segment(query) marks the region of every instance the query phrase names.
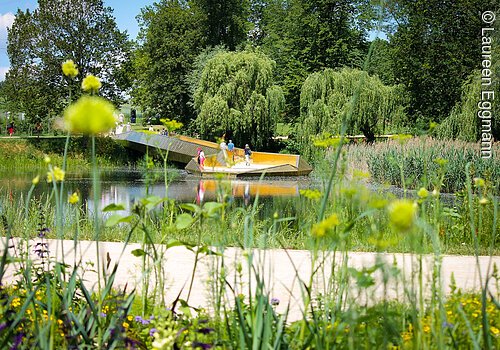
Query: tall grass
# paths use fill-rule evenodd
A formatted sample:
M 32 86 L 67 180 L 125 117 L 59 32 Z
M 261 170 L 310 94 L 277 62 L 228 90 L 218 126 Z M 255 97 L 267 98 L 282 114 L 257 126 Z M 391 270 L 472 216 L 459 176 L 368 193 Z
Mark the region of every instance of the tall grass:
M 481 159 L 479 145 L 460 141 L 438 140 L 428 137 L 422 137 L 405 140 L 390 140 L 386 142 L 379 142 L 372 145 L 351 145 L 346 148 L 351 168 L 368 170 L 375 181 L 382 184 L 386 183 L 394 186 L 416 189 L 430 184 L 439 167 L 436 159 L 443 159 L 447 162 L 445 175 L 442 186 L 442 191 L 452 193 L 465 190 L 467 183 L 466 163 L 471 163 L 470 178 L 481 177 L 491 181 L 493 193 L 498 194 L 499 188 L 498 179 L 500 175 L 500 149 L 498 145 L 494 146 L 494 157 L 490 159 Z

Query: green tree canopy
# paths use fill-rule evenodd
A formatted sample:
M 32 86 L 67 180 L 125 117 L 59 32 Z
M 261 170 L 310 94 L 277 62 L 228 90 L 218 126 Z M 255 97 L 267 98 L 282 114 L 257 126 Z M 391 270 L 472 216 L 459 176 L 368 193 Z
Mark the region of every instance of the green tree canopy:
M 492 132 L 491 133 L 496 141 L 500 138 L 500 121 L 498 117 L 500 112 L 500 103 L 497 102 L 500 95 L 500 49 L 499 45 L 494 45 L 491 59 L 493 75 L 491 85 L 487 86 L 482 85 L 482 81 L 481 70 L 475 70 L 462 86 L 462 91 L 461 100 L 457 102 L 451 111 L 450 115 L 437 127 L 436 133 L 439 138 L 457 139 L 470 142 L 476 142 L 482 138 L 482 131 Z M 479 106 L 483 106 L 492 112 L 491 131 L 489 131 L 489 122 L 478 117 Z M 500 39 L 500 23 L 498 23 L 491 37 L 493 43 L 498 43 Z M 491 106 L 487 105 L 491 102 Z
M 189 103 L 190 99 L 188 87 L 187 76 L 193 67 L 193 62 L 205 44 L 203 25 L 204 17 L 196 7 L 190 7 L 185 1 L 168 1 L 164 0 L 151 6 L 144 8 L 139 17 L 141 29 L 140 34 L 140 45 L 134 56 L 134 64 L 136 75 L 132 96 L 135 104 L 146 110 L 151 110 L 165 117 L 179 120 L 186 124 L 194 117 L 192 108 Z
M 235 50 L 237 46 L 245 41 L 251 26 L 249 21 L 250 13 L 250 0 L 193 0 L 194 5 L 203 13 L 203 28 L 206 34 L 207 41 L 207 45 L 212 46 L 223 45 L 231 50 Z
M 269 0 L 262 12 L 262 18 L 259 22 L 259 27 L 262 32 L 257 36 L 264 52 L 277 62 L 277 82 L 284 88 L 287 102 L 287 119 L 293 121 L 299 116 L 299 98 L 302 85 L 309 74 L 325 68 L 352 67 L 361 67 L 367 48 L 365 40 L 366 27 L 359 26 L 361 11 L 363 1 L 347 0 Z
M 461 92 L 461 87 L 473 70 L 480 67 L 481 39 L 481 13 L 485 10 L 495 10 L 498 6 L 498 2 L 490 0 L 457 0 L 453 1 L 433 0 L 398 0 L 389 2 L 394 10 L 394 21 L 398 24 L 397 29 L 390 41 L 392 49 L 394 75 L 396 82 L 404 84 L 408 90 L 410 95 L 409 113 L 413 122 L 421 118 L 424 122 L 433 121 L 439 122 L 448 116 L 453 106 L 460 100 Z
M 8 33 L 8 53 L 11 64 L 2 91 L 10 103 L 9 107 L 14 111 L 25 112 L 28 118 L 36 116 L 43 117 L 60 112 L 66 103 L 69 83 L 74 96 L 80 94 L 81 81 L 88 73 L 97 76 L 102 80 L 101 94 L 117 103 L 123 101 L 123 91 L 126 86 L 118 86 L 116 82 L 127 82 L 123 79 L 114 79 L 119 75 L 128 57 L 130 46 L 126 34 L 118 30 L 110 7 L 105 7 L 102 0 L 39 0 L 39 7 L 32 12 L 19 10 L 12 26 Z M 61 63 L 70 58 L 77 64 L 80 74 L 73 80 L 63 78 L 61 70 Z
M 404 112 L 404 99 L 400 86 L 385 86 L 377 76 L 370 76 L 365 72 L 355 69 L 345 68 L 339 71 L 328 69 L 310 75 L 303 85 L 300 100 L 301 118 L 297 134 L 302 145 L 302 149 L 308 154 L 311 138 L 326 132 L 335 135 L 339 134 L 344 118 L 348 124 L 347 134 L 355 134 L 361 132 L 370 140 L 374 140 L 374 135 L 381 130 L 386 122 L 390 122 L 395 116 Z M 348 112 L 352 103 L 352 96 L 358 94 L 350 117 Z
M 471 75 L 468 81 L 463 85 L 462 98 L 453 108 L 449 116 L 438 127 L 436 131 L 438 137 L 442 138 L 457 139 L 465 141 L 474 142 L 479 139 L 480 120 L 477 116 L 478 106 L 477 107 L 481 94 L 481 74 L 479 70 Z
M 284 98 L 282 90 L 274 84 L 273 77 L 274 62 L 261 52 L 255 51 L 244 51 L 240 52 L 220 52 L 207 62 L 195 90 L 194 103 L 198 113 L 196 124 L 201 136 L 212 140 L 225 134 L 229 137 L 238 145 L 249 143 L 254 147 L 262 149 L 268 146 L 270 139 L 274 134 L 277 122 L 281 116 L 284 106 Z
M 376 38 L 371 45 L 373 45 L 372 49 L 372 53 L 369 60 L 368 65 L 367 72 L 371 75 L 377 75 L 383 83 L 387 85 L 391 85 L 395 84 L 395 80 L 393 71 L 392 66 L 392 60 L 390 43 L 388 41 Z

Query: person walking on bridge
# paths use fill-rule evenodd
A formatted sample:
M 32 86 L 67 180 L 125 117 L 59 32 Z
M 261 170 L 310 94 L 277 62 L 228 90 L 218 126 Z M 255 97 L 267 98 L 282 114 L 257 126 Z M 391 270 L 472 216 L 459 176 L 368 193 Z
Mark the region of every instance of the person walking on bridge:
M 197 150 L 198 154 L 197 159 L 199 166 L 201 172 L 204 168 L 205 158 L 206 160 L 205 154 L 202 148 L 200 147 L 199 146 Z
M 220 148 L 223 154 L 224 161 L 227 162 L 228 156 L 227 152 L 228 148 L 226 143 L 224 139 L 223 138 L 220 144 Z
M 250 157 L 252 153 L 251 148 L 250 150 L 249 144 L 246 144 L 244 150 L 245 158 L 245 162 L 247 166 L 250 166 Z
M 234 148 L 235 146 L 231 139 L 228 143 L 227 145 L 227 149 L 229 154 L 228 154 L 234 164 Z

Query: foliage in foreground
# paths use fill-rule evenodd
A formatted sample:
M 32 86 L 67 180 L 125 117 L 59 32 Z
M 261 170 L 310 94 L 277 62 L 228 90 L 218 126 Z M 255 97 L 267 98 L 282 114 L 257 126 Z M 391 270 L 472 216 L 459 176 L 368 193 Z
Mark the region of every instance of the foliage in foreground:
M 155 308 L 151 313 L 143 314 L 137 310 L 139 294 L 107 290 L 104 297 L 89 292 L 78 280 L 76 284 L 73 275 L 67 283 L 46 270 L 46 266 L 36 264 L 32 267 L 37 274 L 33 277 L 31 289 L 22 283 L 0 288 L 0 309 L 3 315 L 0 325 L 0 344 L 11 349 L 42 348 L 90 349 L 95 347 L 99 329 L 104 330 L 100 348 L 151 349 L 244 349 L 270 347 L 276 349 L 349 349 L 420 349 L 423 345 L 435 348 L 498 348 L 500 344 L 500 311 L 491 298 L 484 305 L 487 323 L 482 323 L 483 305 L 480 295 L 456 290 L 443 301 L 441 315 L 436 308 L 428 307 L 421 313 L 416 313 L 410 304 L 386 300 L 370 306 L 355 303 L 340 309 L 335 305 L 327 305 L 322 298 L 302 320 L 286 323 L 286 315 L 275 311 L 280 299 L 257 294 L 253 300 L 246 300 L 241 296 L 236 296 L 236 303 L 218 316 L 209 314 L 206 310 L 187 306 L 183 300 L 176 300 L 180 307 L 174 311 L 170 308 Z M 359 284 L 364 279 L 367 292 L 372 272 L 364 272 L 364 277 L 357 277 Z M 485 328 L 489 345 L 485 346 L 482 340 Z M 42 337 L 50 334 L 50 343 Z M 51 297 L 56 297 L 51 303 L 47 302 Z
M 78 260 L 68 261 L 58 253 L 49 252 L 46 237 L 51 230 L 57 240 L 64 236 L 63 218 L 74 218 L 73 237 L 77 245 L 85 220 L 94 221 L 91 229 L 98 248 L 104 230 L 96 215 L 81 220 L 78 193 L 69 198 L 70 207 L 66 210 L 61 192 L 64 181 L 64 171 L 48 162 L 47 166 L 55 205 L 54 218 L 48 218 L 40 209 L 37 223 L 23 224 L 14 215 L 14 211 L 2 211 L 2 233 L 6 238 L 0 261 L 2 319 L 0 323 L 0 346 L 15 349 L 38 347 L 44 349 L 63 348 L 194 349 L 244 349 L 255 348 L 296 349 L 355 348 L 364 349 L 383 348 L 406 349 L 428 347 L 439 349 L 454 347 L 494 349 L 500 345 L 498 294 L 499 275 L 496 266 L 488 268 L 480 293 L 461 291 L 452 285 L 452 293 L 447 295 L 441 281 L 441 252 L 445 242 L 440 233 L 444 223 L 444 210 L 437 198 L 419 190 L 419 200 L 399 199 L 388 200 L 360 189 L 360 184 L 346 186 L 336 181 L 318 191 L 303 192 L 317 219 L 309 221 L 302 227 L 306 247 L 311 251 L 311 277 L 304 279 L 298 276 L 301 292 L 299 300 L 303 305 L 303 315 L 297 320 L 288 319 L 289 304 L 277 312 L 281 299 L 289 299 L 287 295 L 273 296 L 272 286 L 267 285 L 258 251 L 254 247 L 268 248 L 266 238 L 276 236 L 279 225 L 291 220 L 276 213 L 269 221 L 258 223 L 258 200 L 249 209 L 235 208 L 241 212 L 240 220 L 231 221 L 223 194 L 219 202 L 207 202 L 200 206 L 188 203 L 178 204 L 168 198 L 147 196 L 139 200 L 128 214 L 118 214 L 125 208 L 117 203 L 104 208 L 103 212 L 111 214 L 104 224 L 108 227 L 119 227 L 127 232 L 124 242 L 125 248 L 134 233 L 141 237 L 141 248 L 131 252 L 140 260 L 143 271 L 139 288 L 148 294 L 140 294 L 134 290 L 113 288 L 118 264 L 103 266 L 99 258 L 89 266 Z M 372 266 L 361 268 L 349 267 L 350 236 L 359 225 L 373 240 L 376 251 L 384 252 L 389 242 L 380 235 L 385 224 L 389 227 L 395 240 L 401 240 L 411 253 L 411 280 L 406 279 L 397 265 L 382 260 L 380 254 Z M 187 299 L 165 300 L 168 273 L 162 265 L 170 247 L 185 246 L 194 256 L 194 267 L 186 287 L 189 291 Z M 469 221 L 473 246 L 477 255 L 484 226 L 485 206 L 472 206 L 479 196 L 488 200 L 492 210 L 489 249 L 495 246 L 498 222 L 498 204 L 494 197 L 483 191 L 486 181 L 477 179 L 467 186 Z M 209 305 L 191 307 L 189 299 L 197 264 L 205 256 L 214 260 L 213 277 L 207 286 L 211 296 Z M 235 229 L 234 223 L 243 225 L 239 243 L 243 254 L 234 267 L 224 261 L 224 252 Z M 422 295 L 426 277 L 422 271 L 422 246 L 427 240 L 433 248 L 431 282 L 432 294 Z M 210 245 L 204 244 L 201 239 L 205 223 L 216 233 Z M 182 230 L 195 237 L 194 244 L 171 239 Z M 35 181 L 25 200 L 25 216 L 29 213 Z M 97 274 L 97 285 L 90 287 L 85 282 L 89 273 Z M 5 276 L 9 267 L 18 270 L 14 284 Z M 444 173 L 440 167 L 434 185 L 441 184 Z M 160 241 L 153 239 L 158 233 L 158 222 L 163 222 Z M 397 293 L 396 302 L 389 291 L 395 283 Z M 319 287 L 314 280 L 326 276 L 326 282 Z M 245 270 L 255 281 L 251 284 L 243 277 Z M 336 256 L 341 258 L 337 263 L 327 263 Z M 17 229 L 20 239 L 10 238 Z M 377 289 L 385 292 L 379 297 L 375 297 Z
M 331 168 L 320 190 L 302 193 L 309 200 L 314 219 L 306 222 L 301 227 L 309 253 L 310 276 L 301 276 L 296 266 L 294 271 L 300 294 L 292 295 L 294 286 L 286 286 L 289 295 L 279 296 L 289 301 L 281 312 L 275 310 L 281 301 L 276 297 L 265 273 L 267 238 L 276 236 L 278 226 L 292 219 L 276 213 L 262 225 L 260 238 L 257 219 L 258 197 L 250 208 L 241 210 L 241 254 L 233 265 L 226 262 L 224 253 L 234 229 L 223 193 L 217 202 L 177 204 L 171 198 L 147 195 L 137 200 L 128 213 L 122 204 L 112 204 L 99 210 L 99 169 L 97 164 L 95 135 L 108 129 L 97 118 L 87 118 L 91 110 L 64 117 L 76 123 L 69 124 L 69 132 L 86 130 L 91 136 L 93 212 L 82 220 L 79 193 L 75 192 L 66 200 L 64 195 L 66 158 L 60 168 L 45 156 L 46 180 L 51 186 L 48 202 L 54 208 L 54 217 L 49 219 L 40 209 L 36 225 L 17 220 L 19 212 L 29 219 L 33 201 L 33 191 L 40 181 L 40 175 L 34 178 L 22 206 L 15 207 L 13 203 L 1 208 L 2 252 L 0 260 L 0 348 L 83 349 L 143 348 L 162 349 L 271 349 L 386 348 L 406 349 L 462 347 L 493 349 L 499 346 L 499 279 L 497 267 L 490 262 L 480 279 L 480 293 L 464 294 L 452 284 L 452 294 L 447 296 L 442 281 L 442 233 L 445 211 L 438 197 L 446 174 L 444 159 L 436 159 L 439 169 L 427 175 L 436 195 L 430 197 L 427 188 L 420 188 L 417 199 L 385 199 L 360 189 L 359 182 L 347 187 L 342 182 L 345 165 L 340 162 L 343 137 L 334 146 Z M 466 213 L 478 271 L 480 243 L 485 231 L 489 233 L 487 245 L 491 255 L 496 243 L 498 223 L 498 201 L 488 189 L 487 182 L 481 178 L 470 179 L 470 163 L 466 163 Z M 397 264 L 385 261 L 382 254 L 376 254 L 373 265 L 360 268 L 349 266 L 351 242 L 348 238 L 354 232 L 354 226 L 372 237 L 377 252 L 383 253 L 388 246 L 383 236 L 388 227 L 396 241 L 402 241 L 410 253 L 409 267 L 401 270 Z M 169 249 L 181 245 L 194 255 L 192 270 L 188 280 L 186 299 L 165 300 L 168 277 L 164 262 Z M 130 253 L 140 260 L 141 271 L 137 285 L 143 294 L 127 288 L 114 289 L 119 264 L 126 258 L 125 250 L 134 232 L 141 236 L 140 247 Z M 97 258 L 88 267 L 76 256 L 69 260 L 62 246 L 67 221 L 72 222 L 74 253 L 78 252 L 83 223 L 90 220 Z M 100 216 L 108 215 L 104 226 L 120 227 L 127 232 L 117 263 L 101 260 L 101 240 L 104 229 Z M 192 308 L 189 303 L 197 270 L 202 257 L 212 259 L 212 274 L 208 282 L 209 300 L 203 308 Z M 424 241 L 432 245 L 430 272 L 423 272 L 423 253 Z M 187 230 L 194 238 L 194 244 L 171 239 L 172 234 Z M 202 242 L 203 223 L 209 223 L 214 239 L 209 245 Z M 301 312 L 297 320 L 287 319 L 293 302 L 299 305 Z M 46 237 L 50 230 L 54 232 L 56 252 L 50 252 Z M 87 272 L 96 274 L 95 284 L 88 287 Z M 345 117 L 342 135 L 352 114 L 352 110 Z M 153 238 L 162 224 L 159 241 Z M 165 169 L 164 185 L 168 188 L 168 177 Z M 17 226 L 18 239 L 11 237 Z M 389 293 L 395 284 L 396 297 Z M 423 293 L 429 284 L 431 293 Z M 491 218 L 484 220 L 487 209 Z M 167 155 L 161 154 L 166 165 Z

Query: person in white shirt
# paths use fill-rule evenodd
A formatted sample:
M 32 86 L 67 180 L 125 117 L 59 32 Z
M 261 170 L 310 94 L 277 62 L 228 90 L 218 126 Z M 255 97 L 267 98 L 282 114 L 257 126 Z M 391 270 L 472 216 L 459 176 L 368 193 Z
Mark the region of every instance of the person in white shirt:
M 220 149 L 222 150 L 224 159 L 226 162 L 227 158 L 227 150 L 228 148 L 226 143 L 225 140 L 221 140 L 223 141 L 220 144 Z

